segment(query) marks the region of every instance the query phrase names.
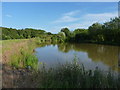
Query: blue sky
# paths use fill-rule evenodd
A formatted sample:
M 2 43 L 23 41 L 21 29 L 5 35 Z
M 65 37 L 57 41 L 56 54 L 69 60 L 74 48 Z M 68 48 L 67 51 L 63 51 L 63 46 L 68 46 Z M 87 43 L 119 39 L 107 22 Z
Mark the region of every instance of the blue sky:
M 77 28 L 87 28 L 92 24 L 96 22 L 103 23 L 110 20 L 110 18 L 114 18 L 114 17 L 118 16 L 118 3 L 116 2 L 73 2 L 57 2 L 44 2 L 46 3 L 40 2 L 3 2 L 2 5 L 2 26 L 7 27 L 15 28 L 19 29 L 24 28 L 30 28 L 43 29 L 50 32 L 55 33 L 59 32 L 61 28 L 67 27 L 71 30 L 73 30 Z

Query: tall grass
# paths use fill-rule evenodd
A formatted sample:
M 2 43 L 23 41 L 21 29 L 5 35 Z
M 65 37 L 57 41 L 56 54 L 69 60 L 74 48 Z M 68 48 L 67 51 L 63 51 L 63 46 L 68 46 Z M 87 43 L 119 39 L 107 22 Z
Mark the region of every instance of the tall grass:
M 17 67 L 18 68 L 19 67 L 33 69 L 37 70 L 38 66 L 38 58 L 33 54 L 34 52 L 34 50 L 36 46 L 35 38 L 34 40 L 29 40 L 26 45 L 21 47 L 19 50 L 19 51 L 16 56 L 16 54 L 15 54 L 12 56 L 11 61 L 11 65 Z
M 120 75 L 117 76 L 119 77 L 115 77 L 113 73 L 110 71 L 106 72 L 108 73 L 102 73 L 104 72 L 100 70 L 96 67 L 97 68 L 93 71 L 94 70 L 85 70 L 84 66 L 79 64 L 78 65 L 76 61 L 75 61 L 71 63 L 62 64 L 58 65 L 60 66 L 56 68 L 50 68 L 49 70 L 45 69 L 45 68 L 44 66 L 41 72 L 40 70 L 40 74 L 39 74 L 41 78 L 40 81 L 41 81 L 40 84 L 40 88 L 120 88 Z
M 31 39 L 23 39 L 7 40 L 3 40 L 2 43 L 2 52 L 5 57 L 7 57 L 7 61 L 8 61 L 7 63 L 11 66 L 15 67 L 16 68 L 28 68 L 37 69 L 38 61 L 38 60 L 34 54 L 34 50 L 37 46 L 41 47 L 47 45 L 45 44 L 41 44 L 41 39 L 39 38 L 33 38 Z M 45 38 L 42 42 L 42 43 L 46 43 Z
M 10 50 L 13 45 L 19 43 L 28 41 L 28 39 L 16 39 L 12 40 L 2 40 L 0 41 L 2 45 L 2 52 L 3 54 L 6 50 Z
M 16 68 L 28 68 L 37 69 L 37 65 L 38 61 L 37 57 L 33 54 L 34 52 L 34 50 L 37 45 L 36 42 L 37 44 L 37 40 L 35 39 L 23 39 L 19 40 L 5 40 L 1 43 L 3 44 L 2 50 L 3 48 L 3 56 L 5 53 L 5 57 L 6 56 L 8 60 L 7 64 Z
M 32 54 L 34 53 L 30 53 L 28 49 L 28 51 L 25 49 L 26 50 L 22 49 L 21 48 L 20 53 L 17 53 L 12 56 L 11 57 L 11 63 L 10 61 L 11 66 L 15 67 L 16 68 L 27 68 L 31 69 L 29 68 L 36 69 L 37 69 L 37 65 L 38 61 L 37 57 L 34 55 Z

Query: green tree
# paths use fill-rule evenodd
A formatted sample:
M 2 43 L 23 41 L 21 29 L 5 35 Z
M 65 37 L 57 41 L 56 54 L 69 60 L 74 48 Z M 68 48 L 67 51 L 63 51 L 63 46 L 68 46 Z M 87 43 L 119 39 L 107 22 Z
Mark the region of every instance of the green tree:
M 91 38 L 91 40 L 96 41 L 104 41 L 103 32 L 102 34 L 102 29 L 103 25 L 99 23 L 93 23 L 95 24 L 91 24 L 93 25 L 89 27 L 88 30 L 89 34 Z
M 67 28 L 63 28 L 62 27 L 61 32 L 64 32 L 66 36 L 66 37 L 70 37 L 71 33 L 69 29 Z

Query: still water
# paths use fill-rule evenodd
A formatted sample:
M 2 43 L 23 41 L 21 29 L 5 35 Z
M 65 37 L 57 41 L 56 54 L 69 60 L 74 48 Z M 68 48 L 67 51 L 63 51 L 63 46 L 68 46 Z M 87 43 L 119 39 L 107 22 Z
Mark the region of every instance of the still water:
M 119 62 L 118 60 L 119 54 L 118 54 L 120 50 L 118 46 L 99 45 L 95 44 L 77 44 L 71 43 L 73 44 L 67 43 L 65 44 L 54 44 L 56 45 L 51 44 L 47 45 L 49 44 L 44 45 L 41 47 L 39 47 L 35 49 L 36 53 L 35 53 L 40 62 L 46 63 L 44 64 L 49 67 L 58 65 L 58 63 L 61 63 L 72 62 L 75 57 L 77 57 L 79 63 L 83 64 L 85 68 L 85 69 L 89 69 L 93 70 L 97 67 L 102 70 L 106 71 L 110 69 L 110 67 L 113 71 L 118 72 L 120 71 Z

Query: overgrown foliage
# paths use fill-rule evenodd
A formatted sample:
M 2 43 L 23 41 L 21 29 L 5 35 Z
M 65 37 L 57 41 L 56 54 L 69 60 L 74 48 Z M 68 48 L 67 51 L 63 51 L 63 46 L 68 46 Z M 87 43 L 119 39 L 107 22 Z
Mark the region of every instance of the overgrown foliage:
M 119 28 L 120 24 L 120 17 L 116 18 L 118 17 L 115 18 L 110 20 L 110 21 L 103 24 L 97 23 L 95 23 L 87 29 L 77 29 L 72 32 L 70 32 L 70 30 L 66 28 L 64 28 L 60 31 L 63 32 L 64 32 L 66 36 L 66 40 L 70 42 L 87 42 L 100 43 L 109 44 L 113 44 L 120 45 L 120 26 Z
M 3 46 L 2 48 L 3 52 L 2 50 L 3 57 L 2 60 L 3 58 L 3 63 L 14 67 L 17 68 L 28 68 L 37 69 L 38 61 L 37 57 L 34 55 L 34 50 L 38 44 L 38 42 L 39 42 L 37 38 L 33 38 L 35 39 L 22 39 L 10 40 L 6 40 L 2 41 Z
M 51 33 L 47 32 L 46 32 L 43 30 L 31 29 L 33 28 L 20 29 L 16 30 L 18 29 L 7 28 L 1 27 L 2 29 L 2 38 L 3 40 L 12 39 L 25 39 L 30 38 L 39 37 L 43 36 L 43 37 L 47 35 L 51 35 Z
M 72 63 L 60 64 L 59 63 L 58 67 L 54 68 L 50 68 L 49 70 L 45 69 L 45 65 L 42 70 L 38 72 L 40 73 L 38 76 L 39 78 L 39 76 L 40 75 L 41 79 L 40 77 L 40 88 L 120 88 L 120 84 L 119 86 L 120 80 L 120 75 L 117 76 L 119 77 L 115 77 L 113 73 L 111 72 L 113 71 L 110 71 L 106 72 L 106 73 L 100 70 L 96 66 L 96 69 L 94 70 L 86 70 L 82 64 L 78 64 L 77 61 L 74 60 Z

